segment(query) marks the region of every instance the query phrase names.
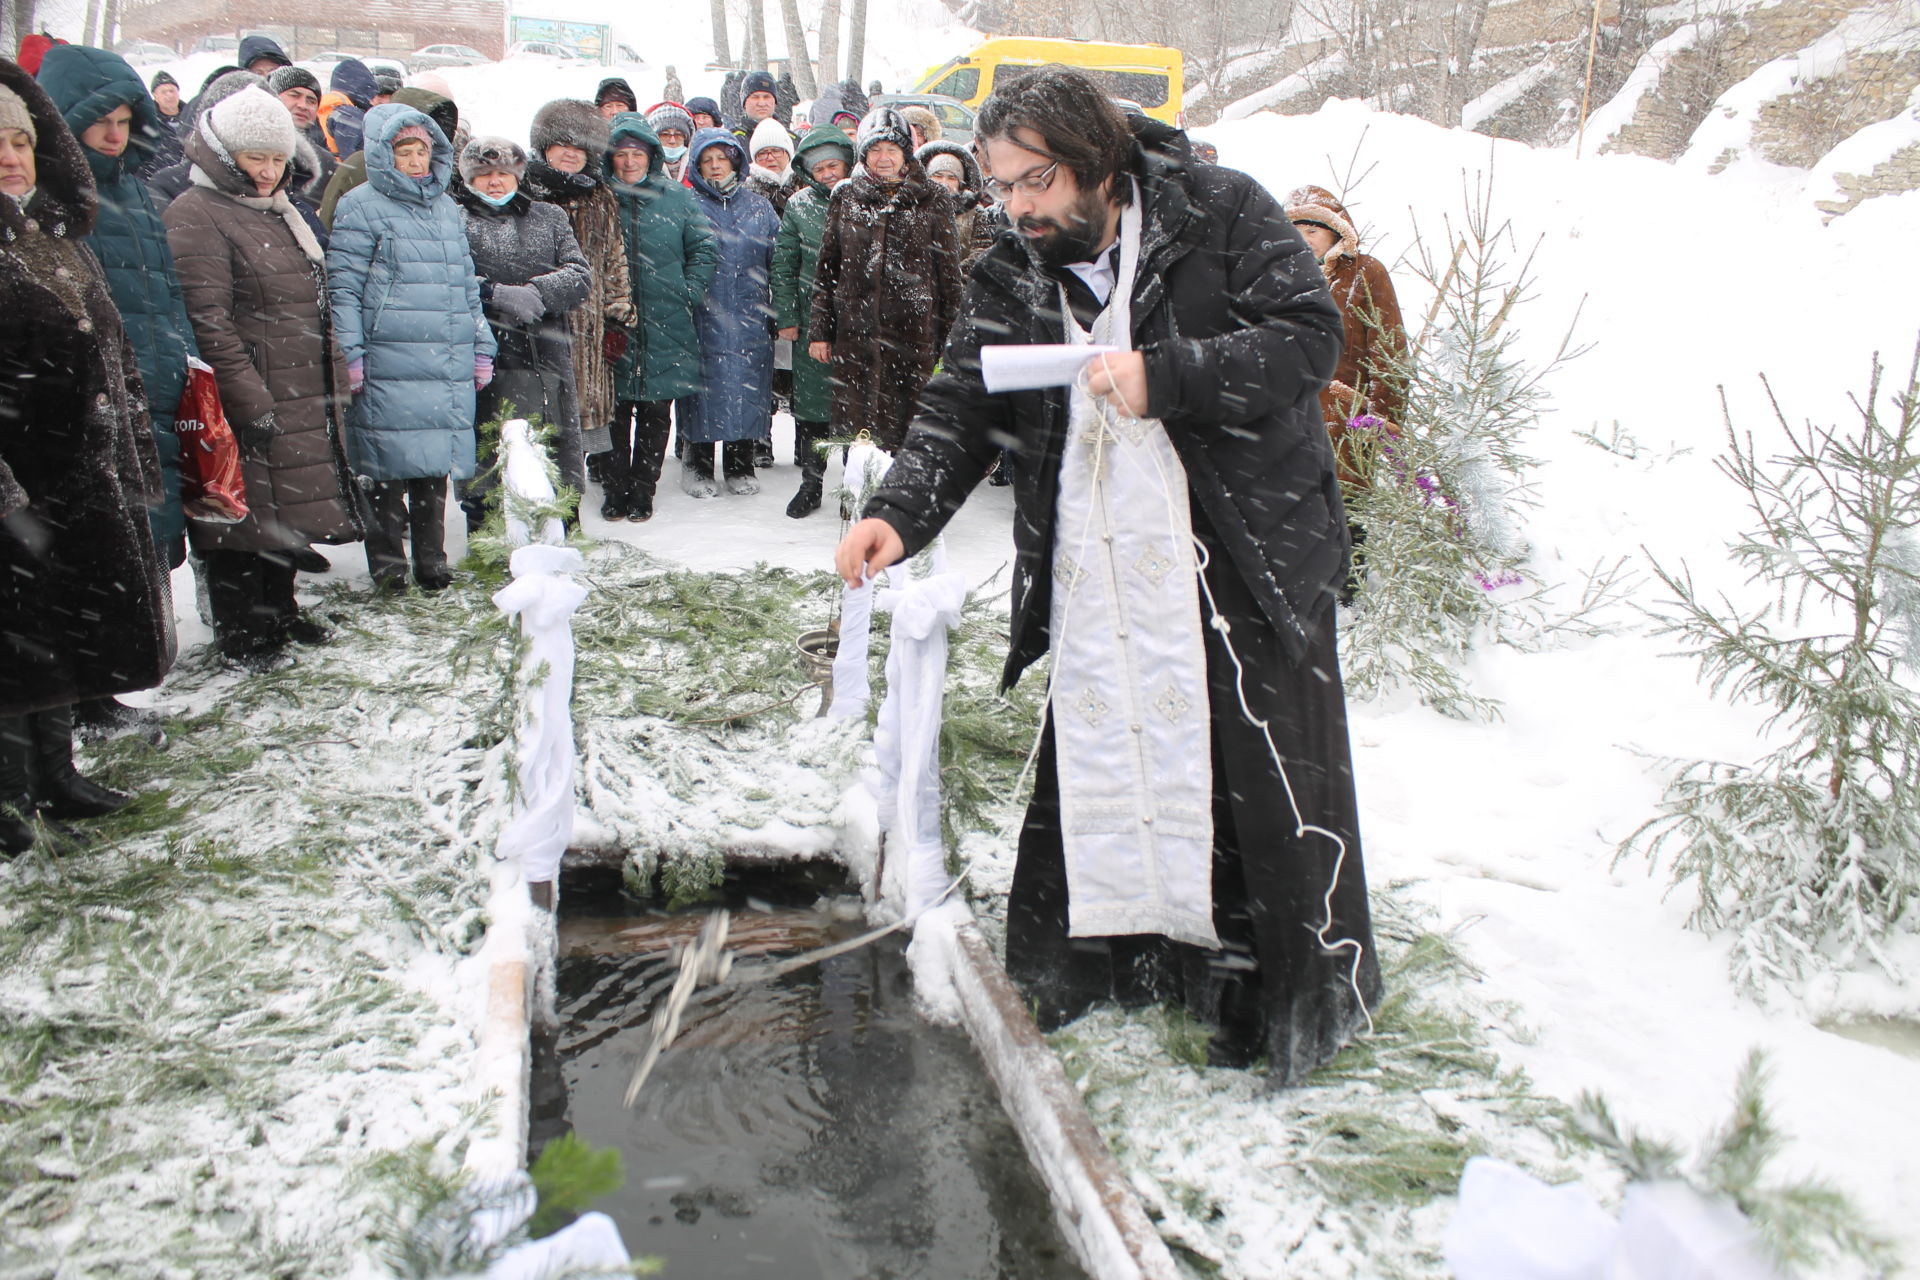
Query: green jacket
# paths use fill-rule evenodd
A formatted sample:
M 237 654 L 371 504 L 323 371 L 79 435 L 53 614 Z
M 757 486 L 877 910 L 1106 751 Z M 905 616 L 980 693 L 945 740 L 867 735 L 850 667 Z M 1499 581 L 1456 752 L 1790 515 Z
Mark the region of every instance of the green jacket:
M 614 366 L 615 394 L 620 401 L 661 401 L 691 396 L 701 391 L 701 361 L 695 316 L 719 267 L 720 250 L 712 225 L 686 188 L 665 175 L 665 161 L 657 137 L 642 115 L 624 111 L 611 120 L 606 177 L 617 199 L 636 322 L 626 351 Z M 627 135 L 639 140 L 651 156 L 648 174 L 636 187 L 619 182 L 612 174 L 611 152 Z
M 828 145 L 838 145 L 853 153 L 853 141 L 839 128 L 822 124 L 804 133 L 795 153 L 794 168 L 803 186 L 789 201 L 775 245 L 772 269 L 772 291 L 777 329 L 797 328 L 801 337 L 793 343 L 793 416 L 799 421 L 825 423 L 831 418 L 830 367 L 808 357 L 806 347 L 813 282 L 827 222 L 831 189 L 813 180 L 806 167 L 809 152 Z

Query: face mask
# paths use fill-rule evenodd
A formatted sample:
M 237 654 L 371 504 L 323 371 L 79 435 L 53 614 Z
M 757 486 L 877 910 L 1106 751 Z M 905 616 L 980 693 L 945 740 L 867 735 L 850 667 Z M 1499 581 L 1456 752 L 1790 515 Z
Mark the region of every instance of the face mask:
M 710 184 L 723 193 L 730 192 L 738 185 L 739 177 L 737 173 L 729 173 Z
M 499 197 L 490 196 L 475 188 L 475 194 L 479 195 L 482 200 L 492 207 L 499 208 L 505 207 L 518 193 L 518 188 Z
M 663 146 L 662 150 L 668 162 L 677 162 L 686 156 L 688 148 L 684 146 Z

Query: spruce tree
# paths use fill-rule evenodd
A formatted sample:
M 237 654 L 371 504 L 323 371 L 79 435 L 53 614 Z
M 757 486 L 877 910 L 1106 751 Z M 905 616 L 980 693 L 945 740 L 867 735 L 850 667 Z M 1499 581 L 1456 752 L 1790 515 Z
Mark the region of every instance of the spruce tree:
M 1920 700 L 1912 679 L 1920 660 L 1920 458 L 1920 354 L 1918 347 L 1903 389 L 1883 401 L 1883 369 L 1876 355 L 1866 396 L 1852 399 L 1857 421 L 1842 427 L 1793 427 L 1766 386 L 1785 451 L 1763 458 L 1751 435 L 1736 430 L 1722 398 L 1729 447 L 1718 468 L 1743 491 L 1756 524 L 1729 546 L 1733 561 L 1747 569 L 1759 602 L 1744 605 L 1700 591 L 1688 570 L 1653 566 L 1675 599 L 1655 612 L 1661 633 L 1677 638 L 1712 691 L 1763 705 L 1778 746 L 1754 762 L 1696 761 L 1679 768 L 1667 785 L 1658 813 L 1622 845 L 1654 859 L 1671 849 L 1673 882 L 1695 887 L 1694 927 L 1732 933 L 1734 977 L 1753 991 L 1824 968 L 1846 968 L 1868 957 L 1884 964 L 1883 942 L 1906 918 L 1920 884 Z

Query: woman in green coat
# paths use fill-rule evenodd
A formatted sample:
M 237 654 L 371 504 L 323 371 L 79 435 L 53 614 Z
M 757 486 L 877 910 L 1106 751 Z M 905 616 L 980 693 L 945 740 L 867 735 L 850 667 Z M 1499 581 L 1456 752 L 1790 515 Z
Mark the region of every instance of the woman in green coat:
M 701 390 L 701 363 L 694 314 L 716 273 L 720 250 L 711 224 L 685 187 L 666 176 L 662 145 L 642 115 L 625 111 L 612 118 L 606 175 L 617 200 L 636 321 L 614 369 L 616 405 L 612 427 L 612 451 L 604 465 L 604 519 L 641 522 L 650 519 L 669 432 L 671 403 Z
M 776 242 L 772 268 L 772 290 L 779 336 L 793 341 L 795 448 L 802 472 L 802 484 L 786 510 L 789 517 L 802 518 L 820 509 L 826 458 L 817 446 L 828 437 L 831 405 L 830 367 L 809 357 L 801 337 L 810 320 L 810 300 L 833 187 L 850 174 L 854 161 L 853 143 L 844 131 L 828 124 L 811 128 L 800 140 L 793 164 L 803 186 L 789 201 Z

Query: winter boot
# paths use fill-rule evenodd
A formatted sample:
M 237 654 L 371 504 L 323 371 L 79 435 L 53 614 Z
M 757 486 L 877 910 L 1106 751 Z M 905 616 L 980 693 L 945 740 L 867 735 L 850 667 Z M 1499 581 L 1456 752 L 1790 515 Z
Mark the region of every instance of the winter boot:
M 297 571 L 312 574 L 324 574 L 331 571 L 331 561 L 323 554 L 311 546 L 295 549 L 292 553 L 294 566 Z
M 683 460 L 681 482 L 682 489 L 691 497 L 698 499 L 707 499 L 717 496 L 718 491 L 713 472 L 713 444 L 688 444 Z
M 827 437 L 827 423 L 795 421 L 795 451 L 801 473 L 801 485 L 785 511 L 790 518 L 804 518 L 819 510 L 822 504 L 825 457 L 816 446 Z
M 446 482 L 444 476 L 409 480 L 409 522 L 414 580 L 424 592 L 435 593 L 448 589 L 452 580 L 445 548 Z
M 72 715 L 70 706 L 30 714 L 27 718 L 31 730 L 33 765 L 36 776 L 35 796 L 39 807 L 53 818 L 95 818 L 115 813 L 133 804 L 134 796 L 93 782 L 76 771 L 72 756 Z
M 74 706 L 74 728 L 76 738 L 83 742 L 103 741 L 125 736 L 140 736 L 156 748 L 164 747 L 168 741 L 160 714 L 150 709 L 129 707 L 110 696 L 82 702 Z
M 11 857 L 29 850 L 34 842 L 33 805 L 30 792 L 31 733 L 26 716 L 0 717 L 0 857 Z
M 761 490 L 754 476 L 756 451 L 765 443 L 759 440 L 728 441 L 721 446 L 724 479 L 728 493 L 738 496 L 752 496 Z

